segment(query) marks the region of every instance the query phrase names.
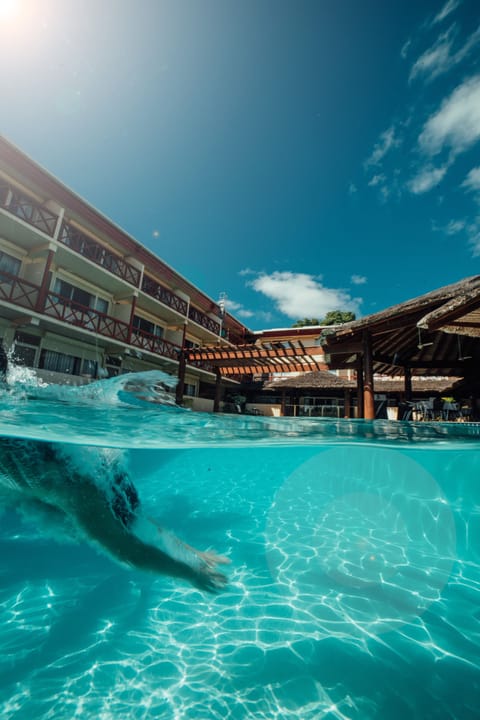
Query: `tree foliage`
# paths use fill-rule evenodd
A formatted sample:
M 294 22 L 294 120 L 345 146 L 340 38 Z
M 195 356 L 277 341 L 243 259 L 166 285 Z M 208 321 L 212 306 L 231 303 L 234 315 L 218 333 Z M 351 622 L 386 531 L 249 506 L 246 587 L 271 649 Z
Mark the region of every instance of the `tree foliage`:
M 326 325 L 326 326 L 331 325 L 343 324 L 357 319 L 355 313 L 348 311 L 335 310 L 327 312 L 324 318 L 320 320 L 316 318 L 304 318 L 297 321 L 291 326 L 294 328 L 298 328 L 307 326 Z
M 291 326 L 294 328 L 298 328 L 306 326 L 315 326 L 321 324 L 316 318 L 304 318 L 302 319 L 297 321 Z

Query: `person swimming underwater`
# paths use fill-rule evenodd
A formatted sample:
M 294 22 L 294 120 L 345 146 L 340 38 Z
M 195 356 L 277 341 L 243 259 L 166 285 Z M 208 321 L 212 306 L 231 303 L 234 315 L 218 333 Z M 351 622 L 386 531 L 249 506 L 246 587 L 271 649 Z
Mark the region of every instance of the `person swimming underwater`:
M 209 551 L 202 552 L 184 543 L 169 531 L 159 526 L 144 513 L 137 489 L 128 473 L 122 465 L 121 453 L 109 449 L 71 447 L 58 443 L 0 437 L 0 482 L 21 499 L 27 498 L 72 523 L 75 528 L 121 562 L 137 568 L 187 580 L 201 589 L 213 591 L 221 589 L 228 583 L 226 577 L 217 566 L 229 563 L 228 559 Z M 8 372 L 8 359 L 0 343 L 0 375 Z

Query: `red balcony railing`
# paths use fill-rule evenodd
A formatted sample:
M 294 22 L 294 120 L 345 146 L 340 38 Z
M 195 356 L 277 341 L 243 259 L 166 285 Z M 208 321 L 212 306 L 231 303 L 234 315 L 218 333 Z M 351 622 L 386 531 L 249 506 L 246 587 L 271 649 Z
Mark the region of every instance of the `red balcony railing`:
M 134 330 L 131 337 L 130 344 L 135 347 L 146 350 L 178 361 L 181 350 L 180 346 L 148 332 L 139 330 Z
M 129 331 L 129 327 L 128 323 L 123 322 L 96 310 L 92 309 L 70 300 L 55 293 L 48 293 L 46 299 L 44 313 L 61 321 L 69 324 L 74 325 L 110 338 L 124 342 L 128 342 Z
M 219 336 L 220 330 L 220 324 L 194 307 L 189 307 L 189 318 L 206 329 L 215 334 Z
M 0 299 L 30 310 L 35 310 L 40 292 L 40 287 L 16 276 L 0 270 Z
M 100 266 L 134 286 L 138 287 L 140 279 L 140 270 L 134 267 L 120 257 L 116 255 L 84 233 L 67 223 L 63 223 L 59 237 L 59 241 L 89 260 Z
M 55 230 L 58 216 L 25 194 L 15 188 L 5 181 L 0 181 L 0 206 L 11 214 L 51 237 L 53 237 Z
M 188 304 L 187 302 L 159 283 L 148 276 L 144 276 L 142 283 L 142 290 L 147 294 L 180 313 L 185 316 L 187 314 Z

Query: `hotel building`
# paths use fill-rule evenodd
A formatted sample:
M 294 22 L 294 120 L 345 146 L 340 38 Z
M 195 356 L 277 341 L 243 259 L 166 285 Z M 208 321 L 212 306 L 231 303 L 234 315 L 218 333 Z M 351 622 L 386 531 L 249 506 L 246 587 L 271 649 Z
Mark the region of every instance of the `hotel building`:
M 48 382 L 83 384 L 95 379 L 133 371 L 162 370 L 176 377 L 184 372 L 183 396 L 186 404 L 199 409 L 212 410 L 216 377 L 213 367 L 204 362 L 182 361 L 182 350 L 219 343 L 233 347 L 242 342 L 249 330 L 214 301 L 145 247 L 43 169 L 0 135 L 0 334 L 6 351 L 10 349 L 19 363 L 35 369 L 38 376 Z

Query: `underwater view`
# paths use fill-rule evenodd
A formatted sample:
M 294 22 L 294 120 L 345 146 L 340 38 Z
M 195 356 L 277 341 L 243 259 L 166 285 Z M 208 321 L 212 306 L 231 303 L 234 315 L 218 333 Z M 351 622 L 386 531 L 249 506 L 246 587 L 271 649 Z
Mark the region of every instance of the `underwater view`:
M 201 414 L 175 407 L 168 387 L 172 379 L 159 372 L 129 374 L 79 387 L 44 385 L 26 370 L 15 368 L 0 395 L 1 606 L 0 647 L 0 715 L 3 720 L 42 720 L 80 717 L 178 720 L 323 718 L 361 720 L 405 718 L 465 720 L 478 717 L 480 693 L 480 426 L 466 423 L 417 423 Z

